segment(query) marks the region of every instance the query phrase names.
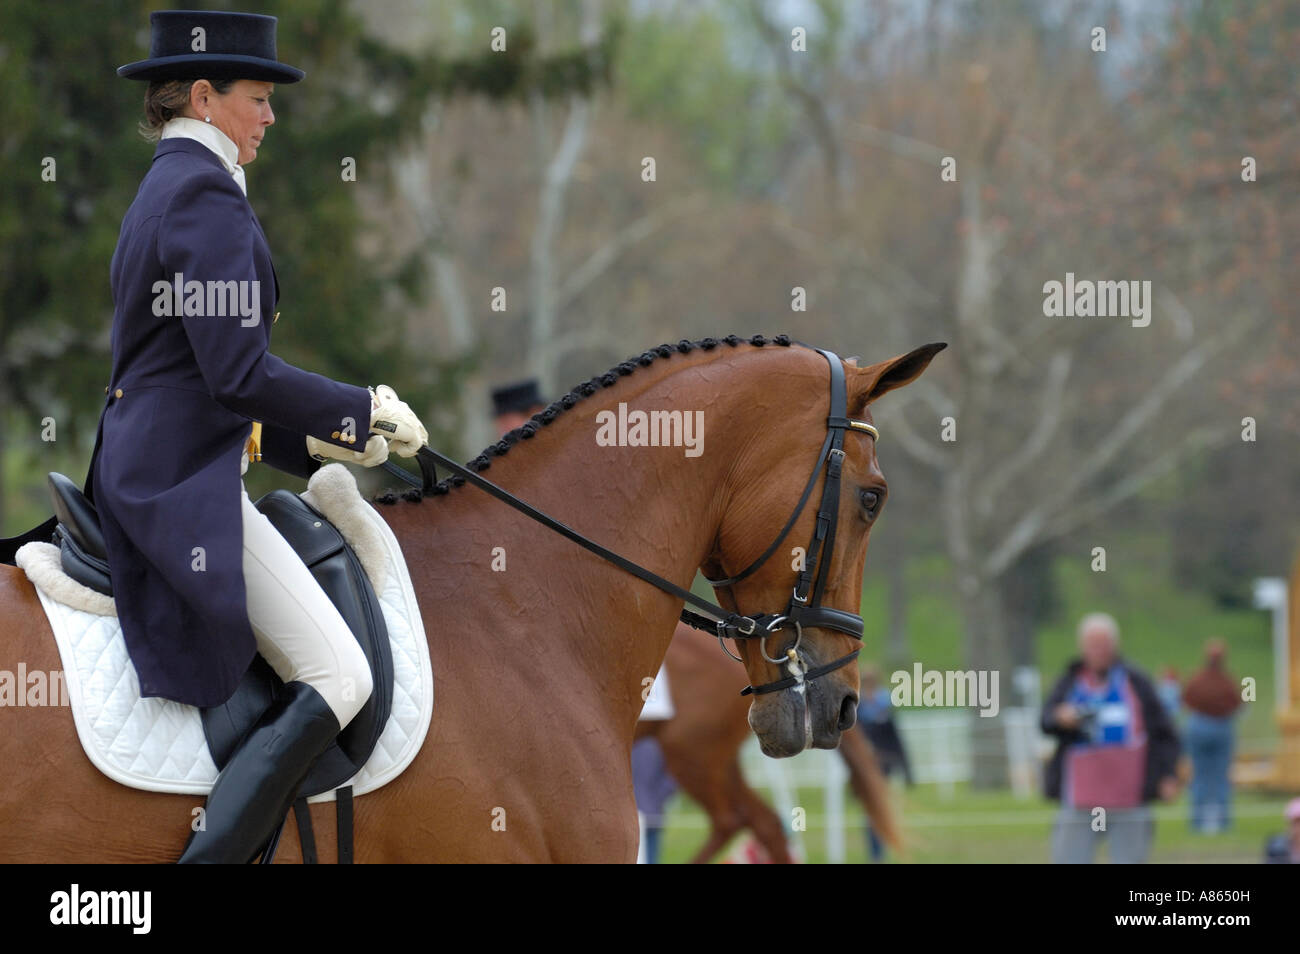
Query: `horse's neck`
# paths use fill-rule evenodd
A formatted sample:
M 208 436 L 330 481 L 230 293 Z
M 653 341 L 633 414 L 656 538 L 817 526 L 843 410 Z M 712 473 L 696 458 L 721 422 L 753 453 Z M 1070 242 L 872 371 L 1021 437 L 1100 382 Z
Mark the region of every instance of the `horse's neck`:
M 517 668 L 522 682 L 553 694 L 557 686 L 592 699 L 597 715 L 631 731 L 647 680 L 655 676 L 669 644 L 681 603 L 469 485 L 418 505 L 404 504 L 390 518 L 412 565 L 412 576 L 421 600 L 431 601 L 424 614 L 444 621 L 441 636 L 455 635 L 457 651 L 479 657 L 475 672 Z M 716 539 L 722 493 L 733 454 L 727 442 L 744 439 L 735 428 L 719 426 L 736 418 L 727 407 L 737 389 L 723 386 L 718 376 L 677 375 L 692 363 L 688 359 L 666 373 L 639 372 L 583 401 L 492 464 L 482 475 L 600 544 L 686 588 Z M 707 453 L 687 458 L 682 447 L 607 447 L 597 445 L 597 412 L 617 409 L 621 401 L 633 409 L 703 409 L 715 426 L 705 434 Z M 448 616 L 458 617 L 460 625 L 445 626 Z

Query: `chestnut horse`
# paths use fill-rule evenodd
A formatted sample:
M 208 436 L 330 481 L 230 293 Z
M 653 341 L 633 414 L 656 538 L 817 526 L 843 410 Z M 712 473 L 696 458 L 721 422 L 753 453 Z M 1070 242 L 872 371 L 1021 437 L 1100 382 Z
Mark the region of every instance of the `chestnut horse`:
M 664 661 L 675 711 L 671 719 L 639 722 L 637 737 L 654 737 L 662 749 L 665 766 L 681 789 L 708 814 L 709 835 L 690 863 L 709 863 L 737 833 L 750 829 L 773 863 L 791 864 L 786 824 L 772 807 L 748 785 L 740 766 L 739 751 L 751 734 L 747 718 L 749 702 L 739 694 L 746 684 L 745 670 L 723 654 L 713 638 L 679 622 Z M 841 735 L 838 751 L 848 767 L 851 786 L 881 837 L 896 850 L 902 848 L 902 839 L 888 793 L 888 784 L 880 770 L 872 747 L 860 731 L 848 731 Z
M 436 691 L 433 719 L 421 751 L 401 777 L 355 802 L 357 862 L 633 862 L 637 854 L 638 826 L 631 784 L 630 753 L 645 680 L 658 672 L 683 602 L 625 572 L 470 486 L 454 486 L 446 493 L 378 508 L 403 548 L 429 641 Z M 699 568 L 714 579 L 745 566 L 763 551 L 792 513 L 827 431 L 828 365 L 821 353 L 777 339 L 727 337 L 655 348 L 580 386 L 540 415 L 533 440 L 513 431 L 491 459 L 490 480 L 623 556 L 685 587 Z M 128 789 L 100 774 L 83 754 L 69 712 L 57 707 L 0 709 L 0 862 L 166 862 L 178 858 L 200 799 Z M 808 745 L 833 749 L 852 722 L 858 687 L 857 667 L 847 666 L 809 683 L 805 694 L 776 691 L 754 699 L 748 718 L 768 754 L 793 755 Z M 886 491 L 871 435 L 854 429 L 845 435 L 839 526 L 823 605 L 857 612 L 869 529 Z M 0 669 L 60 670 L 54 639 L 34 590 L 21 570 L 0 566 Z M 597 412 L 620 406 L 703 414 L 702 453 L 688 455 L 682 446 L 611 446 L 599 439 Z M 846 366 L 848 414 L 865 420 L 870 402 L 918 377 L 943 345 L 930 345 L 868 367 Z M 794 575 L 788 558 L 768 560 L 757 572 L 717 595 L 724 605 L 759 614 L 787 605 Z M 842 657 L 860 645 L 847 634 L 809 629 L 800 649 L 811 667 Z M 743 640 L 736 646 L 755 685 L 786 676 Z M 322 858 L 334 858 L 331 805 L 314 808 Z M 288 824 L 277 861 L 299 858 L 295 826 Z M 795 525 L 793 539 L 808 539 L 815 517 L 809 508 Z

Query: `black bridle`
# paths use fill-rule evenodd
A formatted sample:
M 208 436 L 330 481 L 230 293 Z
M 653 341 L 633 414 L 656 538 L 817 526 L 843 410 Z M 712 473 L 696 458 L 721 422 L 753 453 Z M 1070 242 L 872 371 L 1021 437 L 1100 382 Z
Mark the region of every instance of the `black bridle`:
M 878 438 L 877 429 L 868 422 L 848 419 L 845 372 L 841 360 L 831 351 L 816 349 L 830 365 L 830 411 L 827 421 L 827 433 L 815 464 L 794 511 L 774 541 L 756 560 L 736 575 L 723 580 L 706 580 L 716 589 L 729 587 L 753 574 L 771 558 L 800 517 L 824 468 L 826 477 L 813 534 L 784 613 L 747 616 L 708 601 L 604 547 L 518 498 L 484 477 L 424 445 L 416 454 L 424 481 L 387 460 L 384 469 L 410 484 L 430 493 L 437 480 L 438 465 L 609 562 L 702 611 L 704 615 L 683 609 L 680 620 L 692 627 L 716 635 L 726 652 L 725 639 L 758 639 L 765 660 L 788 668 L 790 677 L 743 690 L 741 695 L 770 693 L 792 687 L 802 694 L 807 682 L 830 673 L 856 659 L 861 649 L 823 665 L 808 669 L 798 652 L 804 627 L 836 630 L 862 641 L 865 625 L 861 616 L 821 605 L 829 574 L 838 520 L 844 435 L 851 428 Z M 779 657 L 769 656 L 766 646 L 768 636 L 787 628 L 795 629 L 795 643 Z

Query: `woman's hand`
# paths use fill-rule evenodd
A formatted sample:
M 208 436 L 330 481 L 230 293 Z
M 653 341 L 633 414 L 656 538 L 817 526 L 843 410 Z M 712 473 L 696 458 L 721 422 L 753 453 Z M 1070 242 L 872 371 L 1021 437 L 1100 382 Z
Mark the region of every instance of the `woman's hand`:
M 370 437 L 362 451 L 355 451 L 309 436 L 306 439 L 309 454 L 315 459 L 321 461 L 331 458 L 368 467 L 378 466 L 387 460 L 389 452 L 388 442 L 381 435 L 375 434 Z
M 388 437 L 392 449 L 403 457 L 413 457 L 428 441 L 427 430 L 407 404 L 399 400 L 392 388 L 385 385 L 380 385 L 372 391 L 371 432 Z

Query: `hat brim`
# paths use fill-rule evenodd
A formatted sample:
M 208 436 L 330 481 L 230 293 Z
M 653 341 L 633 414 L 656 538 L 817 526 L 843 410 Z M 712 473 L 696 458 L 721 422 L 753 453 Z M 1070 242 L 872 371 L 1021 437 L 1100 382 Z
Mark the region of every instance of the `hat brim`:
M 280 62 L 257 57 L 234 54 L 205 54 L 199 53 L 155 58 L 124 65 L 116 70 L 120 77 L 137 80 L 162 80 L 183 79 L 200 75 L 206 78 L 227 79 L 246 79 L 287 84 L 296 83 L 305 77 L 304 71 Z

